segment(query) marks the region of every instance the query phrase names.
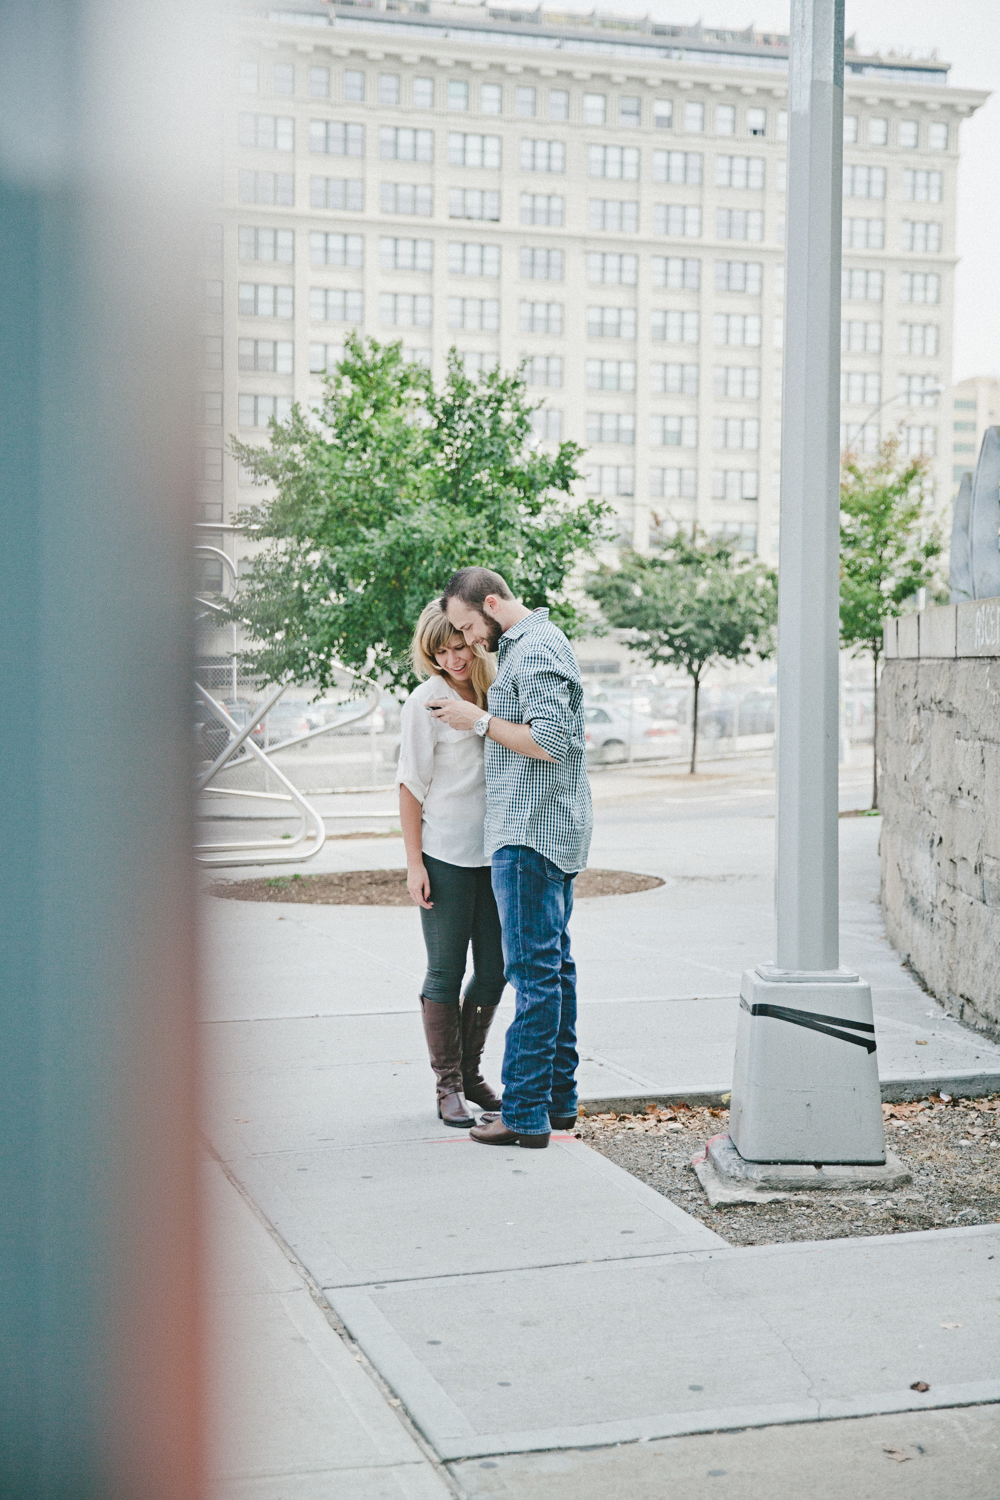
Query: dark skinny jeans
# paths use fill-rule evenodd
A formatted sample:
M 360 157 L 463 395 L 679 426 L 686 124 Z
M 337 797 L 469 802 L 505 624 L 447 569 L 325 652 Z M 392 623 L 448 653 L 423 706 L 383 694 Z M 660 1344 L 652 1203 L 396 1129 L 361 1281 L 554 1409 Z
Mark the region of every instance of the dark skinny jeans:
M 419 908 L 429 967 L 420 993 L 428 1000 L 458 1005 L 471 941 L 474 971 L 465 992 L 466 999 L 479 1006 L 488 1007 L 498 1004 L 505 984 L 500 922 L 489 867 L 460 867 L 423 854 L 430 882 L 431 910 Z

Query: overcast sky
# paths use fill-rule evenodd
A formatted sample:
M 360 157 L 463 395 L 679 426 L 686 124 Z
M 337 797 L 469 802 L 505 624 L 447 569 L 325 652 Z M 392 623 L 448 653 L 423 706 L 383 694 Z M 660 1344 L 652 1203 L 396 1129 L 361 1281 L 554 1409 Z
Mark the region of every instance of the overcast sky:
M 953 64 L 949 79 L 953 86 L 997 91 L 984 107 L 962 125 L 958 202 L 956 311 L 953 379 L 958 380 L 976 374 L 1000 375 L 1000 43 L 1000 0 L 953 0 L 949 6 L 933 0 L 846 0 L 846 34 L 856 33 L 861 52 L 897 50 L 924 57 L 936 48 L 939 57 Z M 753 22 L 758 29 L 788 31 L 789 0 L 708 0 L 702 11 L 700 0 L 599 0 L 599 8 L 634 15 L 649 11 L 655 21 L 690 23 L 699 18 L 709 27 L 743 28 Z M 566 0 L 557 8 L 591 10 L 593 5 Z

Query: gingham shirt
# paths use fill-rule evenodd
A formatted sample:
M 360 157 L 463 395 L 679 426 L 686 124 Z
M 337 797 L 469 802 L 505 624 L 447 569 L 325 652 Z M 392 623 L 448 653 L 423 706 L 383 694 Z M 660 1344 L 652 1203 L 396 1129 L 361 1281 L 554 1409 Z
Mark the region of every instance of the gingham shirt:
M 488 693 L 489 714 L 514 723 L 530 723 L 533 739 L 553 758 L 550 762 L 525 756 L 487 739 L 485 852 L 488 856 L 503 846 L 529 846 L 569 874 L 585 869 L 592 830 L 592 805 L 586 763 L 583 693 L 578 666 L 566 636 L 549 622 L 547 609 L 538 609 L 503 634 L 498 647 L 498 673 Z

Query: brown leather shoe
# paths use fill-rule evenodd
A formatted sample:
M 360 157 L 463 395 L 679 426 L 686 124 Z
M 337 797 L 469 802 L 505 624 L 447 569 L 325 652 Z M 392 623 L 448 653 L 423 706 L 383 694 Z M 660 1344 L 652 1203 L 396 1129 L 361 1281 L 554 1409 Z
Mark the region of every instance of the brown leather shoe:
M 430 1001 L 421 995 L 420 1000 L 424 1028 L 431 1065 L 437 1079 L 437 1114 L 444 1124 L 458 1128 L 469 1128 L 474 1122 L 462 1093 L 461 1068 L 461 1038 L 458 1006 Z
M 472 1127 L 470 1137 L 480 1143 L 491 1145 L 508 1146 L 514 1145 L 534 1149 L 541 1149 L 547 1147 L 549 1140 L 549 1132 L 538 1134 L 523 1134 L 510 1130 L 504 1123 L 499 1115 L 488 1116 L 484 1115 L 477 1126 Z
M 486 1039 L 498 1006 L 480 1006 L 466 997 L 463 1001 L 461 1013 L 463 1094 L 465 1098 L 485 1110 L 500 1112 L 501 1100 L 484 1079 L 480 1071 L 480 1063 Z

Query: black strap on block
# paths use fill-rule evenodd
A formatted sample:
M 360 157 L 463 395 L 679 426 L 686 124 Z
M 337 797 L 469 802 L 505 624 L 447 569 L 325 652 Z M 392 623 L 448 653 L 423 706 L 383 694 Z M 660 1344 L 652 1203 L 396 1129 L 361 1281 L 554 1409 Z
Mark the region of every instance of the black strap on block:
M 869 1054 L 876 1050 L 873 1025 L 766 1003 L 750 1005 L 741 995 L 740 1005 L 754 1016 L 762 1016 L 785 1021 L 864 1047 Z M 851 1031 L 867 1032 L 867 1036 L 852 1035 Z M 840 1028 L 851 1028 L 850 1032 Z

